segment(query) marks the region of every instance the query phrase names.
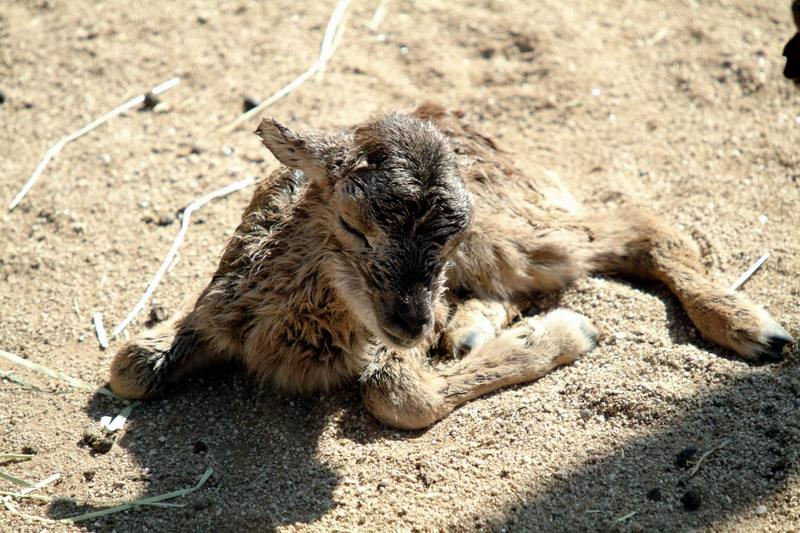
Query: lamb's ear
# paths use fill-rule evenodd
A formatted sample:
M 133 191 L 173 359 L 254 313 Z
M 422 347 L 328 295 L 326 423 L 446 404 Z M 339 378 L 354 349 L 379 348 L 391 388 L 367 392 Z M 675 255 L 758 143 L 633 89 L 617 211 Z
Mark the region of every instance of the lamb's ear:
M 321 131 L 305 131 L 301 134 L 293 131 L 273 119 L 263 119 L 256 131 L 263 143 L 280 162 L 286 166 L 301 171 L 314 180 L 322 182 L 331 180 L 329 174 L 337 165 L 345 148 L 336 143 L 334 138 Z

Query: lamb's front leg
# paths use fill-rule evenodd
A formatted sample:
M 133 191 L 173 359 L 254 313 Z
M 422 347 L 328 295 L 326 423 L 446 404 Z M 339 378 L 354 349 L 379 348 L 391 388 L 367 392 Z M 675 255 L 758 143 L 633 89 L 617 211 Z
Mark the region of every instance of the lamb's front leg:
M 598 334 L 586 317 L 566 310 L 556 310 L 540 318 L 526 318 L 470 352 L 462 359 L 442 369 L 432 368 L 427 365 L 426 354 L 416 350 L 401 352 L 382 347 L 361 377 L 362 393 L 366 407 L 376 418 L 388 425 L 404 429 L 418 429 L 430 426 L 445 417 L 458 406 L 474 398 L 505 387 L 538 379 L 559 366 L 572 362 L 595 346 Z
M 455 311 L 448 321 L 440 341 L 441 352 L 445 355 L 460 357 L 481 346 L 494 337 L 517 316 L 518 310 L 511 304 L 498 301 L 475 299 L 468 299 L 459 303 Z

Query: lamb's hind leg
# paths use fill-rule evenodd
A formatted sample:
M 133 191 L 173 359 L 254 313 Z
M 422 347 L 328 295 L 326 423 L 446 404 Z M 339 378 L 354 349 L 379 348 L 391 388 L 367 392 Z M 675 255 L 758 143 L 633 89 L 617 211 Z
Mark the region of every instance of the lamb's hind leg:
M 678 298 L 692 321 L 701 333 L 710 340 L 735 351 L 746 359 L 778 360 L 785 345 L 794 340 L 763 308 L 753 303 L 745 296 L 710 280 L 705 274 L 696 245 L 686 236 L 646 212 L 634 210 L 593 216 L 584 220 L 589 236 L 589 270 L 660 280 L 665 283 Z
M 222 354 L 214 350 L 201 337 L 192 326 L 192 312 L 182 319 L 149 332 L 123 346 L 116 354 L 111 365 L 110 385 L 112 390 L 121 397 L 132 399 L 152 398 L 161 394 L 166 386 L 196 369 L 223 358 Z
M 443 368 L 431 368 L 425 362 L 426 355 L 413 350 L 406 352 L 395 352 L 383 347 L 361 377 L 362 389 L 365 405 L 374 416 L 387 425 L 407 429 L 418 429 L 430 426 L 467 401 L 501 388 L 538 379 L 560 366 L 572 362 L 595 345 L 598 333 L 584 316 L 569 311 L 556 310 L 540 318 L 526 318 L 470 352 L 462 359 Z

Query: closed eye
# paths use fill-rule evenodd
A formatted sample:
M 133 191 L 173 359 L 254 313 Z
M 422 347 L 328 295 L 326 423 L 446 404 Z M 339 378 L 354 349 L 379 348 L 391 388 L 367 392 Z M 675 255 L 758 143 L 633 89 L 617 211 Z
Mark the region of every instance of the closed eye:
M 343 218 L 339 217 L 339 220 L 344 230 L 360 241 L 365 247 L 369 248 L 370 246 L 368 241 L 365 235 L 351 226 L 345 222 Z

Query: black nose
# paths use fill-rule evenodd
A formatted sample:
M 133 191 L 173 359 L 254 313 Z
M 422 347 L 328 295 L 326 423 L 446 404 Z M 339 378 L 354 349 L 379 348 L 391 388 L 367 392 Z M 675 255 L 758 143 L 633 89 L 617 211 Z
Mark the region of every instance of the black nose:
M 390 318 L 393 328 L 392 332 L 403 338 L 410 339 L 414 339 L 420 337 L 431 321 L 431 313 L 429 307 L 420 303 L 397 300 L 392 307 Z

